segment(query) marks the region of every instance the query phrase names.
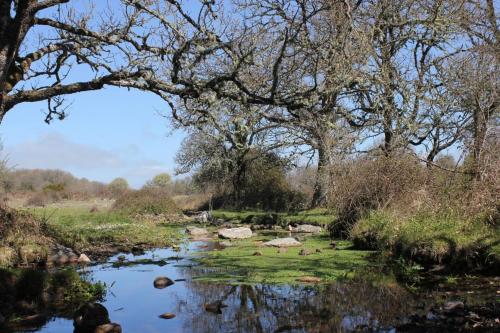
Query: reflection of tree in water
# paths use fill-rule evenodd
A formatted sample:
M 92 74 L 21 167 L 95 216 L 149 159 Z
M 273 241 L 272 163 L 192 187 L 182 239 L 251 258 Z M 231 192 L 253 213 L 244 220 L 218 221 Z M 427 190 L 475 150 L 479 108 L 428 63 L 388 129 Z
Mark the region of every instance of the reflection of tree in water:
M 186 332 L 334 332 L 353 329 L 358 326 L 366 326 L 374 328 L 390 327 L 409 314 L 415 301 L 409 293 L 396 285 L 374 286 L 370 281 L 355 280 L 346 282 L 338 282 L 316 288 L 311 286 L 295 286 L 247 285 L 233 286 L 196 282 L 187 282 L 188 291 L 186 300 L 179 302 L 178 311 L 187 314 L 189 319 L 183 324 Z M 222 309 L 222 314 L 215 314 L 205 311 L 205 305 L 221 301 L 229 307 Z

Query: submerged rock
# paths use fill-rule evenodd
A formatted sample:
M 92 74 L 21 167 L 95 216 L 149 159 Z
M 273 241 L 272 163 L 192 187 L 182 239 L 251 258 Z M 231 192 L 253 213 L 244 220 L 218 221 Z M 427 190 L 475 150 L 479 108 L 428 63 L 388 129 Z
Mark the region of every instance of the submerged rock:
M 154 281 L 154 287 L 158 289 L 163 289 L 169 286 L 174 284 L 174 281 L 173 281 L 167 277 L 157 277 Z
M 207 229 L 203 228 L 199 228 L 194 226 L 188 226 L 186 229 L 186 231 L 189 235 L 194 236 L 198 236 L 205 235 L 209 233 Z
M 279 238 L 263 243 L 264 246 L 284 247 L 295 247 L 302 246 L 302 243 L 301 243 L 295 239 L 290 237 L 286 238 Z
M 122 331 L 122 329 L 120 325 L 115 323 L 108 323 L 110 324 L 106 324 L 98 326 L 96 328 L 94 331 L 94 333 L 121 333 Z
M 163 319 L 171 319 L 176 317 L 176 315 L 172 313 L 163 313 L 165 314 L 161 314 L 159 317 Z
M 251 229 L 247 227 L 239 227 L 237 228 L 227 228 L 218 230 L 218 235 L 220 238 L 231 239 L 243 239 L 252 237 L 253 234 Z
M 304 225 L 298 225 L 296 228 L 292 228 L 291 230 L 292 232 L 303 233 L 320 233 L 322 232 L 322 228 L 318 226 L 303 224 Z
M 98 326 L 109 324 L 110 322 L 108 310 L 102 305 L 98 303 L 90 303 L 83 306 L 75 312 L 74 316 L 74 320 L 73 324 L 76 332 L 94 332 Z
M 222 312 L 222 308 L 224 308 L 228 306 L 222 303 L 224 302 L 220 301 L 216 301 L 214 302 L 209 304 L 205 304 L 204 307 L 207 312 L 209 312 L 217 314 L 221 314 Z

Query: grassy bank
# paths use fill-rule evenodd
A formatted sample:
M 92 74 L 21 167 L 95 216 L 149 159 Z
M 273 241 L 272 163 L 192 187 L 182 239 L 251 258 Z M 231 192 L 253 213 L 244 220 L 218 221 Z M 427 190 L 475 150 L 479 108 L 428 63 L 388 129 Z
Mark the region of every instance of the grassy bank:
M 37 208 L 27 210 L 35 216 L 45 221 L 51 235 L 64 245 L 81 252 L 93 252 L 106 251 L 111 247 L 118 247 L 125 250 L 136 245 L 151 247 L 163 247 L 170 246 L 178 242 L 180 237 L 179 226 L 166 217 L 156 216 L 133 217 L 120 211 L 99 211 L 93 213 L 86 209 L 66 207 L 64 208 Z
M 212 212 L 214 218 L 221 218 L 225 220 L 234 220 L 245 223 L 258 224 L 265 224 L 269 220 L 273 220 L 273 223 L 281 225 L 294 224 L 311 224 L 326 227 L 335 221 L 335 216 L 330 210 L 320 208 L 290 213 L 277 213 L 258 211 L 239 211 L 217 210 Z
M 440 215 L 420 214 L 406 218 L 396 216 L 388 212 L 380 211 L 374 211 L 366 217 L 361 219 L 352 229 L 351 236 L 356 247 L 361 249 L 382 250 L 389 250 L 393 256 L 402 257 L 425 264 L 447 264 L 453 267 L 462 269 L 473 268 L 493 268 L 499 263 L 500 253 L 500 230 L 479 221 L 469 220 L 450 215 Z
M 200 276 L 198 280 L 213 282 L 246 283 L 285 283 L 296 284 L 300 278 L 309 277 L 319 278 L 323 282 L 335 280 L 339 278 L 352 276 L 355 272 L 374 264 L 369 262 L 369 257 L 375 253 L 368 251 L 359 251 L 353 250 L 349 241 L 342 241 L 337 243 L 337 249 L 332 249 L 329 238 L 325 235 L 319 236 L 310 236 L 301 241 L 304 246 L 279 250 L 273 247 L 266 247 L 261 245 L 263 241 L 274 239 L 275 235 L 260 234 L 252 239 L 237 241 L 233 241 L 231 246 L 218 251 L 210 251 L 205 253 L 198 260 L 202 265 L 214 269 L 213 272 Z M 300 255 L 301 250 L 308 251 L 309 255 Z

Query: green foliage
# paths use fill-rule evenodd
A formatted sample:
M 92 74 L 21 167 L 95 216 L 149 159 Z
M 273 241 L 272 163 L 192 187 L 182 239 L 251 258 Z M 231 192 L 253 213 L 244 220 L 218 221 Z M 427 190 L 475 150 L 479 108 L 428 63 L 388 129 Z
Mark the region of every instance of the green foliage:
M 157 175 L 150 181 L 148 185 L 156 187 L 163 189 L 168 189 L 172 182 L 171 176 L 167 173 L 162 173 Z
M 61 183 L 53 183 L 45 186 L 43 189 L 44 192 L 62 192 L 65 190 L 66 186 L 65 184 Z
M 155 188 L 145 188 L 138 191 L 131 191 L 122 195 L 118 198 L 112 208 L 117 211 L 121 211 L 128 214 L 151 214 L 155 215 L 166 214 L 177 214 L 181 212 L 174 202 L 167 191 Z
M 115 178 L 108 186 L 109 189 L 113 195 L 113 196 L 117 196 L 122 195 L 127 191 L 128 191 L 129 187 L 127 180 L 123 178 L 119 177 L 120 178 Z
M 492 265 L 490 253 L 500 241 L 500 234 L 498 229 L 479 221 L 469 220 L 450 214 L 443 214 L 439 215 L 420 213 L 416 215 L 407 217 L 396 216 L 388 212 L 380 211 L 375 211 L 359 221 L 351 231 L 351 236 L 357 248 L 384 250 L 389 250 L 395 255 L 399 255 L 417 262 L 426 263 L 450 263 L 461 269 L 473 266 L 487 266 Z

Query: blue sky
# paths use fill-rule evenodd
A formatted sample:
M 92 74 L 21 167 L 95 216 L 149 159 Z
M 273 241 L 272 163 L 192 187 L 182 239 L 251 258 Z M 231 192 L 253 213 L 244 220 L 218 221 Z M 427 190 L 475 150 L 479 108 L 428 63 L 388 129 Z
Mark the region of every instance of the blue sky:
M 169 109 L 161 99 L 152 94 L 131 90 L 110 87 L 103 90 L 76 94 L 68 97 L 67 101 L 72 103 L 69 110 L 70 115 L 63 121 L 54 120 L 49 126 L 43 121 L 47 103 L 27 103 L 19 105 L 7 114 L 0 127 L 0 133 L 4 146 L 4 152 L 8 157 L 10 166 L 18 168 L 55 168 L 68 171 L 79 177 L 108 182 L 116 177 L 125 177 L 133 187 L 140 187 L 146 181 L 160 172 L 173 172 L 175 165 L 175 155 L 185 134 L 180 131 L 172 131 L 168 120 L 160 116 L 159 112 L 168 113 Z

